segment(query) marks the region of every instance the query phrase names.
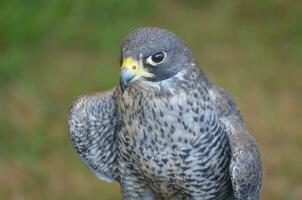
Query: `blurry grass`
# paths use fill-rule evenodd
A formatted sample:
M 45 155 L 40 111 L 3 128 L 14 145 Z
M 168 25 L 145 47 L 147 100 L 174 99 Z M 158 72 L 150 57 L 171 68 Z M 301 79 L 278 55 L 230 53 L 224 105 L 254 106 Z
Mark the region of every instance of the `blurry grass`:
M 211 1 L 205 0 L 179 1 L 140 1 L 136 0 L 124 1 L 115 0 L 95 1 L 68 0 L 34 1 L 9 0 L 0 2 L 0 177 L 0 199 L 120 199 L 120 192 L 118 184 L 111 185 L 99 181 L 83 164 L 72 148 L 67 131 L 67 113 L 70 103 L 77 96 L 88 92 L 108 89 L 116 84 L 119 72 L 119 43 L 126 33 L 139 26 L 158 26 L 167 28 L 175 32 L 192 48 L 195 58 L 212 79 L 231 93 L 239 105 L 244 116 L 247 126 L 256 138 L 261 147 L 265 170 L 264 185 L 262 195 L 263 199 L 302 199 L 302 162 L 299 158 L 302 152 L 301 120 L 302 116 L 302 82 L 300 77 L 302 73 L 302 24 L 301 3 L 297 0 L 289 2 L 276 0 L 262 1 Z

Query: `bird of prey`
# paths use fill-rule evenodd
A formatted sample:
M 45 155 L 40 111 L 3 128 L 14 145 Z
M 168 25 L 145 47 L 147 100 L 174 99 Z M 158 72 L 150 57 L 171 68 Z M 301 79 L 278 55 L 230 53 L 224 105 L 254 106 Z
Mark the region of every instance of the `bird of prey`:
M 221 88 L 214 84 L 198 66 L 189 48 L 173 33 L 164 29 L 147 27 L 135 30 L 129 33 L 121 44 L 121 73 L 119 83 L 117 87 L 109 91 L 81 96 L 72 104 L 69 117 L 69 127 L 71 139 L 76 150 L 86 165 L 101 179 L 110 182 L 114 180 L 120 183 L 123 199 L 130 200 L 171 199 L 175 200 L 182 199 L 202 199 L 206 200 L 215 199 L 257 200 L 261 189 L 262 173 L 262 166 L 258 147 L 254 139 L 245 128 L 241 114 L 233 99 Z

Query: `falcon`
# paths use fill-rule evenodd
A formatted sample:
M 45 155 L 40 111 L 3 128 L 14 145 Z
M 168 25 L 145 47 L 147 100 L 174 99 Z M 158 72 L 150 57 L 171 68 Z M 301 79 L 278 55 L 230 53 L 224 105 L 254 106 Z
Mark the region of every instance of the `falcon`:
M 131 31 L 121 44 L 121 73 L 118 86 L 106 92 L 84 95 L 78 98 L 71 106 L 69 117 L 69 129 L 72 142 L 84 163 L 103 181 L 119 181 L 124 199 L 128 200 L 177 199 L 201 199 L 206 200 L 215 199 L 258 200 L 260 194 L 262 175 L 262 166 L 258 147 L 254 139 L 245 127 L 241 114 L 233 99 L 221 88 L 213 83 L 198 66 L 189 48 L 172 32 L 159 28 L 146 27 Z

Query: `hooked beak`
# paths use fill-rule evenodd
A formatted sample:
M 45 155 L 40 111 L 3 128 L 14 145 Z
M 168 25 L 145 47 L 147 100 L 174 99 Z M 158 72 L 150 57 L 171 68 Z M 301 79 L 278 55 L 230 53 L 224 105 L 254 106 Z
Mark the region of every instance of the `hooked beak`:
M 120 86 L 123 94 L 130 81 L 136 76 L 127 68 L 123 68 L 121 72 L 120 79 Z
M 120 86 L 123 94 L 127 87 L 134 79 L 142 76 L 145 77 L 151 77 L 154 75 L 150 73 L 144 70 L 144 69 L 141 62 L 139 62 L 130 57 L 129 57 L 125 59 L 124 58 L 121 68 L 122 68 L 120 78 Z

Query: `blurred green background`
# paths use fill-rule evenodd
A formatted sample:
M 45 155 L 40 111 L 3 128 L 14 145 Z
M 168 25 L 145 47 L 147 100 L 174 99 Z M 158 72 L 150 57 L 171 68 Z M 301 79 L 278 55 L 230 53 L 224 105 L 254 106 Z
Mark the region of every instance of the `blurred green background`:
M 121 198 L 118 184 L 109 184 L 99 181 L 83 164 L 73 149 L 68 135 L 67 122 L 68 109 L 72 101 L 78 96 L 85 93 L 104 90 L 116 86 L 119 74 L 119 43 L 128 32 L 141 26 L 157 26 L 169 29 L 182 38 L 191 48 L 197 61 L 213 80 L 228 91 L 235 99 L 240 107 L 248 127 L 260 145 L 264 164 L 264 181 L 261 199 L 302 199 L 302 52 L 302 4 L 300 0 L 285 1 L 279 0 L 231 0 L 189 0 L 185 1 L 133 0 L 95 0 L 91 1 L 77 0 L 1 0 L 0 5 L 0 199 L 26 200 L 51 199 L 93 199 L 112 200 Z

